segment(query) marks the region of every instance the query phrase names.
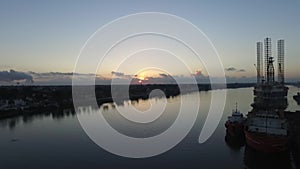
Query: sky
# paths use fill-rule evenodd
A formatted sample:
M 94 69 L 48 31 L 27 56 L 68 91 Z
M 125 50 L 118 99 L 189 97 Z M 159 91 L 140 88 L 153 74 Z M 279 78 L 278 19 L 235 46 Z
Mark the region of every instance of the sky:
M 0 5 L 0 81 L 8 82 L 21 79 L 25 73 L 24 80 L 38 82 L 42 84 L 53 83 L 63 83 L 70 80 L 80 50 L 91 35 L 102 26 L 120 17 L 131 14 L 145 12 L 160 12 L 167 13 L 181 17 L 191 22 L 204 32 L 214 45 L 219 54 L 227 77 L 233 81 L 254 81 L 256 74 L 254 64 L 256 63 L 255 46 L 257 41 L 262 41 L 266 37 L 272 38 L 273 48 L 273 55 L 276 56 L 276 41 L 284 38 L 286 45 L 286 76 L 289 81 L 300 81 L 299 68 L 299 60 L 300 24 L 299 20 L 300 12 L 300 1 L 258 0 L 247 1 L 243 0 L 212 0 L 206 1 L 196 0 L 192 1 L 186 0 L 153 0 L 149 1 L 143 0 L 105 0 L 101 1 L 65 0 L 47 0 L 43 1 L 33 0 L 1 0 Z M 107 61 L 106 67 L 99 71 L 102 80 L 112 76 L 120 78 L 127 77 L 138 77 L 138 67 L 132 66 L 125 66 L 122 70 L 118 70 Z M 167 63 L 164 68 L 173 69 L 175 63 L 170 62 L 166 53 L 148 53 L 141 57 L 141 61 L 134 60 L 135 65 L 143 65 L 143 61 L 151 58 L 150 54 L 156 54 L 162 62 Z M 188 61 L 191 66 L 191 75 L 198 75 L 203 78 L 207 77 L 205 69 L 200 63 L 196 65 L 192 61 Z M 147 75 L 156 78 L 165 78 L 166 72 L 149 70 Z M 171 76 L 181 77 L 189 75 L 174 70 Z M 83 70 L 82 75 L 96 73 Z M 123 29 L 131 29 L 129 26 Z M 32 79 L 27 77 L 31 75 Z

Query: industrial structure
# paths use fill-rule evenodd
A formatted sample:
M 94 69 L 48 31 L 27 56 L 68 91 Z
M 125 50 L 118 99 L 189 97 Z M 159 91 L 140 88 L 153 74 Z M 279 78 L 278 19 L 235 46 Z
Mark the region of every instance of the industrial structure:
M 278 77 L 276 82 L 275 78 L 274 57 L 272 57 L 272 53 L 271 38 L 264 38 L 264 47 L 262 42 L 258 42 L 256 47 L 257 51 L 257 84 L 254 89 L 254 102 L 252 105 L 253 108 L 248 114 L 244 130 L 247 144 L 255 149 L 259 151 L 268 152 L 276 152 L 283 151 L 287 149 L 287 143 L 289 134 L 287 121 L 284 115 L 284 111 L 287 107 L 287 96 L 288 88 L 284 84 L 284 40 L 278 40 L 277 47 Z M 264 50 L 264 56 L 262 55 Z
M 277 51 L 278 57 L 277 55 L 278 63 L 278 82 L 282 84 L 284 84 L 285 80 L 284 75 L 284 40 L 278 40 L 277 43 Z
M 261 42 L 257 42 L 257 83 L 260 83 L 263 77 L 263 43 Z
M 264 47 L 262 42 L 257 42 L 256 47 L 257 59 L 257 63 L 256 67 L 257 71 L 257 84 L 264 84 L 262 83 L 274 84 L 275 82 L 275 76 L 274 61 L 274 57 L 272 57 L 272 51 L 271 38 L 265 38 L 264 41 Z M 284 73 L 284 59 L 285 61 L 284 54 L 284 40 L 281 39 L 277 41 L 277 53 L 278 73 L 278 78 L 277 82 L 281 84 L 284 84 L 285 80 Z M 263 53 L 263 48 L 264 50 L 264 56 Z

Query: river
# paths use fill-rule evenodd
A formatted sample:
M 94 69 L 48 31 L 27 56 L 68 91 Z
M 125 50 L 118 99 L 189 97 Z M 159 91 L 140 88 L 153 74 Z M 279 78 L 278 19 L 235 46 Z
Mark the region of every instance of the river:
M 222 118 L 212 136 L 206 142 L 199 144 L 198 139 L 209 109 L 211 100 L 211 91 L 186 94 L 166 99 L 160 98 L 152 98 L 147 100 L 127 101 L 118 105 L 109 103 L 101 106 L 100 109 L 109 122 L 111 120 L 112 127 L 124 134 L 134 137 L 150 137 L 161 133 L 172 125 L 177 116 L 181 101 L 181 99 L 192 100 L 197 100 L 200 96 L 200 107 L 195 124 L 189 133 L 180 143 L 170 150 L 162 154 L 153 157 L 137 159 L 127 158 L 115 155 L 101 148 L 91 140 L 82 128 L 76 114 L 66 114 L 62 116 L 46 115 L 45 114 L 7 119 L 0 121 L 0 169 L 38 169 L 42 168 L 46 169 L 61 168 L 67 169 L 102 168 L 124 169 L 145 168 L 202 168 L 206 169 L 211 168 L 228 168 L 232 169 L 251 168 L 291 168 L 295 167 L 292 155 L 288 152 L 282 155 L 273 157 L 261 155 L 251 149 L 243 144 L 239 145 L 232 145 L 225 141 L 226 131 L 224 124 L 230 114 L 235 107 L 235 103 L 238 102 L 238 108 L 245 116 L 251 109 L 251 103 L 253 103 L 253 88 L 242 88 L 240 89 L 228 89 L 226 103 Z M 147 110 L 152 103 L 153 108 L 166 103 L 167 105 L 162 116 L 159 119 L 152 123 L 136 125 L 137 124 L 129 124 L 117 114 L 117 109 L 125 111 L 130 111 L 129 104 L 141 111 Z M 296 104 L 292 97 L 298 90 L 296 87 L 290 86 L 288 99 L 289 105 L 288 110 L 292 111 L 299 110 L 300 106 Z M 77 114 L 81 117 L 94 117 L 97 113 L 90 112 Z M 188 116 L 190 110 L 186 109 L 184 111 Z

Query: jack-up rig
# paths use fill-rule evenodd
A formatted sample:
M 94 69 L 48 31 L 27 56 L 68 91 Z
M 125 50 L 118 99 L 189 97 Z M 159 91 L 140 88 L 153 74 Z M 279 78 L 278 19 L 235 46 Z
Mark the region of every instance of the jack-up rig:
M 278 152 L 287 150 L 287 145 L 289 136 L 287 120 L 284 115 L 284 111 L 287 107 L 287 97 L 288 89 L 285 85 L 284 72 L 284 40 L 277 40 L 277 55 L 278 77 L 276 82 L 275 78 L 274 57 L 272 55 L 271 38 L 264 38 L 264 46 L 262 42 L 257 42 L 257 63 L 256 67 L 257 71 L 257 83 L 254 89 L 254 102 L 252 105 L 253 109 L 248 113 L 244 128 L 246 143 L 251 147 L 259 151 L 269 153 L 274 152 Z M 263 56 L 263 49 L 264 51 L 264 59 Z

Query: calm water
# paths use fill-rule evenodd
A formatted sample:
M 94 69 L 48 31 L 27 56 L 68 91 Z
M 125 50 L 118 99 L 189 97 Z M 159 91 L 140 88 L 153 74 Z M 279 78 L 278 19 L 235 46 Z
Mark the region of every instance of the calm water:
M 228 168 L 232 169 L 239 168 L 293 168 L 294 164 L 290 153 L 281 154 L 273 157 L 261 155 L 241 143 L 241 147 L 229 140 L 228 144 L 225 140 L 226 131 L 224 125 L 228 115 L 230 115 L 236 101 L 238 101 L 238 108 L 245 114 L 252 109 L 250 105 L 253 101 L 252 88 L 227 90 L 227 98 L 226 105 L 221 122 L 211 138 L 202 144 L 198 144 L 198 138 L 206 117 L 210 104 L 211 92 L 200 92 L 200 111 L 196 122 L 192 130 L 184 140 L 171 150 L 163 154 L 154 157 L 143 159 L 132 159 L 116 156 L 100 148 L 90 140 L 81 127 L 76 115 L 55 116 L 51 115 L 43 115 L 31 117 L 22 117 L 0 121 L 0 169 L 15 169 L 66 168 L 124 168 L 126 169 L 143 168 Z M 195 97 L 199 97 L 196 92 L 182 96 L 167 99 L 167 106 L 163 115 L 155 122 L 143 125 L 133 125 L 129 124 L 117 114 L 114 106 L 110 104 L 100 108 L 104 113 L 104 115 L 116 130 L 127 135 L 138 137 L 148 137 L 161 133 L 170 126 L 176 117 L 180 106 L 180 98 L 195 100 Z M 133 105 L 136 109 L 143 111 L 148 109 L 152 102 L 154 108 L 166 100 L 154 98 L 149 100 L 132 101 L 132 102 L 127 101 L 122 105 L 116 105 L 125 112 L 129 104 Z M 294 111 L 300 108 L 292 98 L 292 95 L 296 93 L 298 89 L 294 87 L 290 86 L 289 95 L 289 110 Z M 95 116 L 97 113 L 84 113 L 79 116 Z M 189 110 L 185 110 L 188 114 Z

